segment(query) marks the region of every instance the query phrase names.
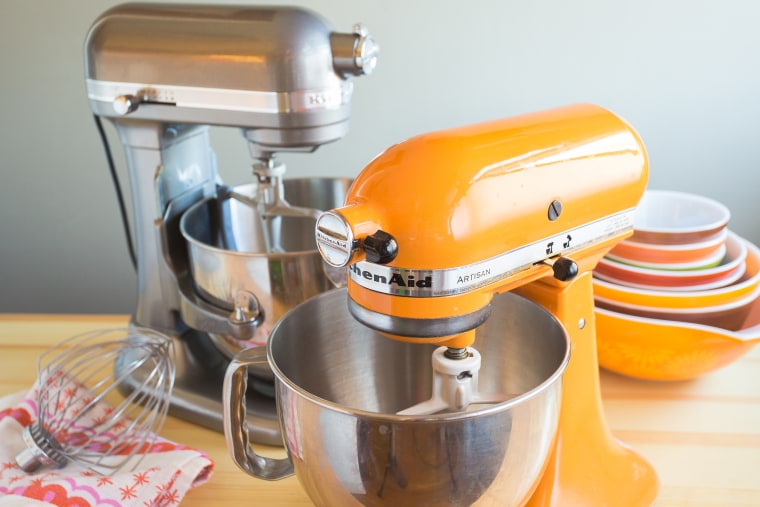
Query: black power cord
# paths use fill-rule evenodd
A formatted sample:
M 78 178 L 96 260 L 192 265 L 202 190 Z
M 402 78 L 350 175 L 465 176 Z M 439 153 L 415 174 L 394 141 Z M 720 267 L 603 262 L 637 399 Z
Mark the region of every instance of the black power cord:
M 129 254 L 133 267 L 137 270 L 137 261 L 130 228 L 127 211 L 124 201 L 122 190 L 116 170 L 112 154 L 100 117 L 96 115 L 93 115 L 104 149 L 116 194 L 120 211 Z

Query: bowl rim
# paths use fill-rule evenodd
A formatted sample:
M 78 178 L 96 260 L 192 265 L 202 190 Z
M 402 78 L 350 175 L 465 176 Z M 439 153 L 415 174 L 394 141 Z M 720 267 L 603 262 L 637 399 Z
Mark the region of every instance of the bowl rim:
M 656 319 L 631 315 L 601 308 L 594 308 L 595 314 L 600 314 L 610 318 L 625 322 L 626 321 L 636 322 L 644 325 L 653 326 L 664 329 L 671 328 L 677 328 L 698 331 L 725 339 L 741 342 L 751 342 L 760 340 L 760 325 L 744 326 L 737 331 L 733 331 L 703 324 L 665 319 Z
M 572 349 L 571 339 L 567 331 L 556 316 L 543 307 L 524 296 L 507 291 L 510 296 L 521 298 L 539 306 L 539 310 L 558 323 L 565 339 L 565 345 L 562 359 L 551 375 L 532 388 L 502 402 L 486 405 L 471 411 L 438 413 L 414 416 L 374 412 L 364 409 L 356 409 L 318 396 L 308 391 L 284 373 L 274 357 L 273 347 L 268 344 L 266 348 L 267 359 L 276 380 L 310 403 L 323 407 L 335 412 L 353 416 L 406 424 L 423 424 L 442 421 L 446 422 L 461 421 L 490 416 L 512 410 L 553 389 L 562 390 L 562 382 L 570 361 Z M 270 336 L 274 336 L 281 326 L 285 326 L 288 318 L 292 318 L 300 307 L 302 312 L 306 305 L 315 305 L 318 301 L 330 298 L 338 299 L 347 294 L 347 289 L 343 287 L 326 291 L 310 298 L 300 305 L 292 308 L 275 323 Z
M 638 275 L 668 279 L 686 278 L 698 276 L 701 278 L 709 278 L 714 275 L 730 272 L 746 261 L 747 249 L 746 242 L 737 234 L 730 230 L 726 242 L 726 254 L 723 262 L 714 267 L 710 268 L 695 270 L 670 270 L 642 267 L 620 262 L 614 261 L 605 256 L 599 260 L 598 265 L 605 266 L 622 271 Z
M 684 315 L 719 312 L 736 309 L 751 303 L 760 297 L 760 284 L 748 294 L 727 303 L 716 305 L 700 307 L 690 307 L 674 308 L 659 306 L 651 306 L 622 302 L 602 296 L 594 296 L 594 300 L 620 308 L 633 311 L 640 311 L 656 313 L 667 313 L 680 315 Z
M 670 271 L 686 271 L 707 269 L 718 266 L 727 254 L 727 248 L 725 244 L 720 244 L 716 250 L 710 254 L 689 262 L 661 262 L 641 261 L 612 253 L 608 253 L 605 257 L 616 262 L 636 267 Z
M 693 242 L 673 243 L 653 243 L 642 241 L 637 241 L 634 235 L 619 242 L 619 244 L 638 249 L 645 249 L 650 251 L 677 252 L 682 252 L 713 247 L 725 242 L 728 237 L 729 229 L 723 226 L 716 234 Z
M 596 294 L 598 289 L 609 294 L 620 295 L 638 301 L 654 299 L 676 306 L 668 306 L 668 308 L 675 308 L 696 304 L 700 306 L 699 302 L 705 300 L 714 301 L 724 297 L 740 297 L 752 291 L 755 287 L 760 285 L 760 248 L 744 238 L 743 240 L 748 246 L 748 253 L 745 268 L 745 274 L 749 273 L 748 277 L 733 284 L 713 289 L 688 291 L 690 292 L 666 290 L 658 288 L 638 288 L 607 281 L 594 276 L 592 282 Z
M 677 199 L 683 202 L 686 198 L 691 202 L 696 202 L 715 210 L 720 217 L 708 223 L 700 225 L 688 227 L 680 227 L 654 226 L 646 224 L 641 224 L 640 220 L 643 215 L 636 213 L 634 217 L 634 230 L 649 234 L 665 234 L 669 235 L 680 234 L 687 234 L 711 231 L 725 226 L 730 221 L 731 213 L 728 207 L 715 199 L 699 194 L 684 191 L 653 189 L 646 189 L 637 206 L 637 210 L 642 209 L 642 202 L 646 204 L 646 200 L 653 198 L 651 197 L 672 200 Z
M 657 289 L 657 288 L 674 292 L 688 293 L 698 291 L 715 289 L 733 284 L 739 280 L 744 274 L 746 268 L 746 264 L 742 264 L 722 275 L 717 279 L 710 282 L 676 285 L 657 285 L 622 281 L 614 277 L 598 273 L 594 273 L 598 277 L 619 285 L 625 285 L 632 287 L 646 289 Z

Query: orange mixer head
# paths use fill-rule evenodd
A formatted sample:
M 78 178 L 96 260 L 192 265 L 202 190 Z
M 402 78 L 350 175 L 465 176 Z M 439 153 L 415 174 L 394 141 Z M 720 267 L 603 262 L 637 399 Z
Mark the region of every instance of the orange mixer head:
M 489 317 L 491 296 L 546 276 L 562 279 L 592 268 L 609 247 L 632 231 L 634 209 L 645 189 L 648 169 L 645 149 L 637 134 L 625 121 L 599 106 L 579 105 L 420 135 L 392 146 L 372 161 L 356 178 L 343 207 L 323 213 L 317 221 L 316 240 L 325 261 L 334 266 L 349 266 L 348 289 L 350 313 L 365 324 L 396 339 L 444 344 L 450 347 L 464 347 L 472 343 L 475 329 Z

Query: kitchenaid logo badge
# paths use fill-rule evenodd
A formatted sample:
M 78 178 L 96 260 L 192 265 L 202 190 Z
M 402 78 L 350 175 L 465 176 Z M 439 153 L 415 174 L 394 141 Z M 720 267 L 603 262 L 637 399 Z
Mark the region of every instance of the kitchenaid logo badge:
M 349 253 L 349 244 L 348 240 L 343 238 L 339 238 L 334 235 L 330 235 L 325 233 L 321 230 L 317 229 L 316 234 L 316 238 L 318 243 L 324 246 L 329 247 L 336 248 Z
M 395 271 L 385 268 L 385 272 L 382 273 L 367 269 L 367 265 L 362 263 L 357 263 L 349 266 L 349 271 L 353 280 L 363 286 L 370 288 L 374 285 L 382 286 L 387 289 L 424 289 L 432 287 L 432 276 L 421 274 L 421 272 L 408 270 L 400 271 Z

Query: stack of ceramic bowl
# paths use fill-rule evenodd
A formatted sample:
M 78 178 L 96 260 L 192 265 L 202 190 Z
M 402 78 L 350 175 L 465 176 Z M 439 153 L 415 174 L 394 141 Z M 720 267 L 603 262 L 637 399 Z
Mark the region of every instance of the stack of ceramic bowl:
M 760 310 L 760 249 L 728 228 L 730 213 L 726 206 L 706 197 L 682 192 L 647 190 L 637 208 L 634 223 L 634 234 L 614 247 L 599 263 L 594 272 L 594 290 L 600 365 L 615 372 L 646 379 L 669 380 L 692 378 L 727 364 L 760 341 Z

